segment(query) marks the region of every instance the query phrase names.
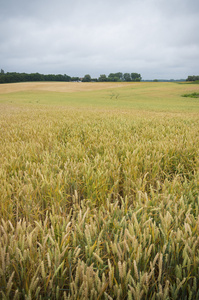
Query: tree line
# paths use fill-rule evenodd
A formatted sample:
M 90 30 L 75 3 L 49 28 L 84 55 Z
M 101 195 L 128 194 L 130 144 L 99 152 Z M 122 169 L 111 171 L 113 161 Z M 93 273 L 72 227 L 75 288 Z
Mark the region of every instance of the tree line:
M 86 74 L 83 78 L 77 77 L 72 77 L 68 75 L 64 74 L 64 75 L 59 74 L 57 75 L 53 74 L 43 75 L 45 74 L 36 73 L 26 74 L 28 73 L 9 72 L 5 73 L 1 68 L 0 77 L 0 83 L 10 83 L 21 82 L 42 81 L 51 81 L 76 82 L 80 81 L 85 82 L 120 82 L 124 81 L 128 82 L 135 81 L 141 81 L 141 75 L 137 73 L 125 73 L 119 72 L 115 73 L 111 73 L 107 76 L 104 74 L 100 75 L 99 78 L 93 78 L 88 74 Z
M 105 74 L 101 75 L 100 76 L 98 80 L 99 81 L 125 81 L 129 82 L 134 81 L 141 81 L 141 79 L 142 79 L 140 74 L 136 73 L 124 73 L 124 74 L 121 72 L 117 72 L 119 73 L 110 73 L 107 78 Z
M 185 80 L 188 81 L 198 81 L 199 79 L 199 75 L 196 76 L 194 75 L 190 76 L 187 76 L 189 77 Z
M 111 73 L 107 76 L 104 74 L 102 74 L 98 77 L 100 78 L 91 78 L 91 76 L 89 74 L 85 75 L 83 79 L 81 80 L 84 82 L 94 81 L 103 82 L 120 82 L 124 81 L 128 82 L 135 81 L 141 81 L 142 78 L 140 74 L 136 73 L 126 73 L 118 72 L 116 73 Z
M 25 73 L 9 72 L 5 73 L 1 68 L 0 77 L 0 83 L 10 83 L 21 82 L 40 81 L 62 81 L 66 82 L 73 81 L 78 81 L 79 79 L 79 77 L 71 77 L 65 74 L 64 75 L 58 74 L 59 75 L 50 74 L 46 75 L 38 73 L 33 73 L 29 74 Z

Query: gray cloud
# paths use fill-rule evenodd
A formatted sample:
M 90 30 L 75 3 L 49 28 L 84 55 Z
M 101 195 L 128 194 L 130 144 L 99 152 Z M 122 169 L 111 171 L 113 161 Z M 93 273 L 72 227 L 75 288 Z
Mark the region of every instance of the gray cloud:
M 144 79 L 163 78 L 185 78 L 190 75 L 199 73 L 199 37 L 198 33 L 199 19 L 199 0 L 128 0 L 124 1 L 112 0 L 103 0 L 95 2 L 90 0 L 80 1 L 56 0 L 31 1 L 21 0 L 0 0 L 1 9 L 0 14 L 0 67 L 7 71 L 53 73 L 65 73 L 72 76 L 82 76 L 87 73 L 97 77 L 103 73 L 108 74 L 112 72 L 140 72 Z

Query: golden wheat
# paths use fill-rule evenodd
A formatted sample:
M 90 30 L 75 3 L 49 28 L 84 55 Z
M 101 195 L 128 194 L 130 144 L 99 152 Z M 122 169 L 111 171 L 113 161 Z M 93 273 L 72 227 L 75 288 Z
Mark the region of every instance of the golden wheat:
M 110 111 L 90 109 L 89 111 L 65 107 L 18 106 L 16 110 L 7 109 L 1 114 L 0 157 L 1 168 L 0 173 L 1 182 L 0 209 L 1 220 L 0 231 L 0 289 L 2 299 L 165 299 L 199 299 L 199 219 L 198 215 L 199 195 L 199 159 L 198 152 L 199 146 L 198 117 L 193 114 L 143 113 Z

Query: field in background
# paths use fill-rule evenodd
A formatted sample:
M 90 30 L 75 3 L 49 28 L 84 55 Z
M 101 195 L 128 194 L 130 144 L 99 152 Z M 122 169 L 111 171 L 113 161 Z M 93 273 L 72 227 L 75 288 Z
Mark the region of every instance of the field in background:
M 45 105 L 51 105 L 83 108 L 112 109 L 131 109 L 150 111 L 190 112 L 197 113 L 199 112 L 198 99 L 182 98 L 182 95 L 197 92 L 199 91 L 198 85 L 169 83 L 147 83 L 143 82 L 139 83 L 76 83 L 41 82 L 37 83 L 32 82 L 30 83 L 17 83 L 0 85 L 0 106 L 2 103 L 16 107 L 14 106 L 21 104 L 30 106 L 35 104 L 43 107 Z
M 21 83 L 1 84 L 0 87 L 0 93 L 7 93 L 25 91 L 42 91 L 61 92 L 65 92 L 92 91 L 104 89 L 114 88 L 127 86 L 131 84 L 129 83 L 115 83 L 111 82 L 105 83 L 95 83 L 69 82 L 27 82 L 25 83 Z
M 198 215 L 199 193 L 199 99 L 181 96 L 199 91 L 197 85 L 166 83 L 142 83 L 27 83 L 0 85 L 0 179 L 1 183 L 0 190 L 0 292 L 3 299 L 180 299 L 199 299 L 199 294 L 199 219 Z

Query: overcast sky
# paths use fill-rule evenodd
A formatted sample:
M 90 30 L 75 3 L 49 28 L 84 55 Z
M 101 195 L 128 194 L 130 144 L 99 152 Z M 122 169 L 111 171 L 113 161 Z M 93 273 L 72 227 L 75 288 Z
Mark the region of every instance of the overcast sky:
M 136 72 L 141 74 L 143 79 L 153 79 L 157 78 L 176 79 L 187 78 L 188 75 L 199 75 L 199 0 L 87 0 L 0 0 L 0 68 L 7 72 L 13 71 L 30 73 L 37 72 L 45 74 L 66 74 L 72 76 L 83 76 L 88 73 L 93 77 L 97 77 L 101 74 L 108 74 L 112 72 Z

